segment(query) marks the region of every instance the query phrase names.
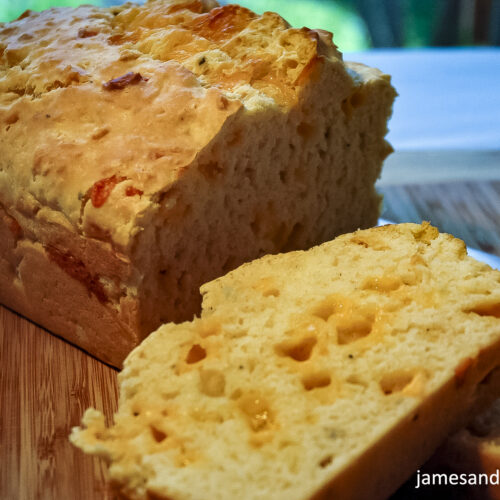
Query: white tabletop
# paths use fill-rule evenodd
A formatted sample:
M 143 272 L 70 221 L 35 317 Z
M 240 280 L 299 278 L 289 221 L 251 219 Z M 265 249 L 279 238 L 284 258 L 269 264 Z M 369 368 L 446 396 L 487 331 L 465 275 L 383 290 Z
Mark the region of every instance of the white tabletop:
M 441 48 L 437 49 L 382 49 L 344 54 L 345 60 L 357 61 L 376 67 L 392 75 L 392 81 L 399 94 L 394 107 L 394 113 L 389 125 L 390 131 L 388 138 L 397 151 L 410 150 L 500 150 L 500 48 Z

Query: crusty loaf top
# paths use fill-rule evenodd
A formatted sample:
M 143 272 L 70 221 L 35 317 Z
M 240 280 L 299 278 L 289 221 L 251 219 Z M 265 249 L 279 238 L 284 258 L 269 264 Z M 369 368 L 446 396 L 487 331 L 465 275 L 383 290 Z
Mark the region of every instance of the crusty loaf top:
M 125 246 L 134 230 L 137 215 L 145 210 L 182 175 L 196 156 L 236 114 L 265 109 L 290 109 L 320 63 L 326 59 L 341 65 L 341 57 L 327 32 L 290 28 L 278 14 L 269 13 L 259 16 L 244 8 L 233 5 L 219 7 L 207 0 L 153 0 L 142 6 L 131 4 L 106 9 L 88 6 L 51 9 L 40 13 L 28 11 L 11 23 L 0 25 L 0 119 L 3 125 L 0 134 L 0 202 L 8 208 L 13 206 L 26 213 L 36 213 L 41 207 L 50 208 L 53 217 L 73 230 L 94 226 L 111 227 L 111 240 Z

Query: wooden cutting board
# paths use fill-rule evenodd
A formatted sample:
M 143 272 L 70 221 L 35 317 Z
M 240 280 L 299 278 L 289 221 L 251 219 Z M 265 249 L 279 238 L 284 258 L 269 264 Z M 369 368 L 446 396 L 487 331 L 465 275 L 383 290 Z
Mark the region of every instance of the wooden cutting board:
M 117 406 L 117 371 L 94 359 L 85 353 L 0 305 L 0 500 L 48 499 L 105 500 L 113 498 L 106 485 L 106 469 L 101 460 L 86 456 L 69 443 L 68 436 L 72 427 L 78 425 L 85 408 L 92 406 L 104 412 L 109 421 Z M 384 217 L 397 222 L 429 220 L 441 229 L 464 239 L 469 246 L 500 255 L 500 181 L 485 182 L 389 186 L 380 188 L 385 196 Z

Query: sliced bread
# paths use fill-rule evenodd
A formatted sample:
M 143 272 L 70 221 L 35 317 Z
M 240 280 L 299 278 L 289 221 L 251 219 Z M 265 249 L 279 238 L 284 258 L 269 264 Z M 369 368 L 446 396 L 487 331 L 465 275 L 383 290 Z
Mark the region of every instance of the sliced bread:
M 203 286 L 203 313 L 191 323 L 163 325 L 130 354 L 120 375 L 120 403 L 113 427 L 105 428 L 103 416 L 95 410 L 86 411 L 82 428 L 74 428 L 71 438 L 75 445 L 110 462 L 110 478 L 122 493 L 133 499 L 159 498 L 172 500 L 217 499 L 375 499 L 388 497 L 436 448 L 448 434 L 466 421 L 489 374 L 500 364 L 500 320 L 492 313 L 500 302 L 500 273 L 467 256 L 464 243 L 427 225 L 402 224 L 349 233 L 308 251 L 263 257 Z

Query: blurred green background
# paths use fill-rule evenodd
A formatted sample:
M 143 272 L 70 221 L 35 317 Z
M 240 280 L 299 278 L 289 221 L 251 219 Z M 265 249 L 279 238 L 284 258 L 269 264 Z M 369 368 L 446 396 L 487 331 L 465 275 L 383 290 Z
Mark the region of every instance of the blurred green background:
M 240 0 L 236 2 L 259 13 L 269 10 L 278 12 L 294 26 L 326 29 L 334 33 L 334 41 L 345 51 L 361 50 L 372 47 L 400 47 L 470 45 L 500 45 L 500 0 Z M 27 9 L 41 10 L 54 6 L 76 6 L 82 3 L 91 3 L 103 6 L 118 4 L 119 0 L 0 0 L 0 23 L 14 19 Z

